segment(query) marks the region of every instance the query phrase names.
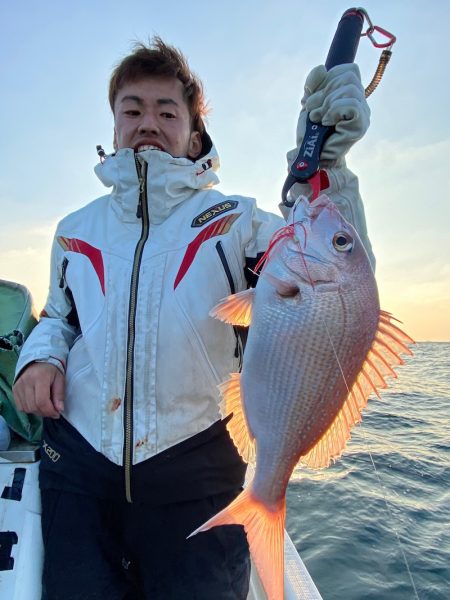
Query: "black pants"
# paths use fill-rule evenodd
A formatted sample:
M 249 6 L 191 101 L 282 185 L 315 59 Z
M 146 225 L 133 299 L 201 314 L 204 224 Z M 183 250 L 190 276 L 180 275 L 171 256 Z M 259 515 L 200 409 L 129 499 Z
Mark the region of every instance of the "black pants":
M 43 600 L 246 600 L 249 585 L 250 563 L 247 541 L 242 527 L 237 525 L 217 527 L 188 539 L 185 538 L 198 526 L 229 503 L 239 492 L 222 494 L 199 500 L 153 507 L 144 503 L 130 504 L 123 501 L 112 501 L 56 490 L 42 490 L 42 528 L 45 552 L 43 578 Z

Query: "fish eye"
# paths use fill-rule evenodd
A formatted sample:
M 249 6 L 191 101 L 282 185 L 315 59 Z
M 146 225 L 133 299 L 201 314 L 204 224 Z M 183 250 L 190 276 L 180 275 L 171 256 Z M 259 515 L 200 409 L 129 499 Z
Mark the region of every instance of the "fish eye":
M 353 238 L 346 232 L 337 232 L 333 238 L 333 245 L 336 250 L 340 252 L 350 252 L 353 247 Z

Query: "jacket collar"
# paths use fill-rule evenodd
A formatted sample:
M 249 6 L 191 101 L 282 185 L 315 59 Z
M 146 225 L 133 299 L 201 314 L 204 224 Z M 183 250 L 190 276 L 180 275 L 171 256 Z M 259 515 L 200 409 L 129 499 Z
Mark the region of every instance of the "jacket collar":
M 213 145 L 209 152 L 194 162 L 186 158 L 174 158 L 168 153 L 156 150 L 149 150 L 136 154 L 132 149 L 126 148 L 120 150 L 116 153 L 108 156 L 95 167 L 95 172 L 104 185 L 113 188 L 111 195 L 114 210 L 120 219 L 125 222 L 138 222 L 136 215 L 139 197 L 139 181 L 136 160 L 143 166 L 147 165 L 147 194 L 150 218 L 150 222 L 156 225 L 162 223 L 178 205 L 191 197 L 195 191 L 211 187 L 219 182 L 216 172 L 219 167 L 219 159 Z

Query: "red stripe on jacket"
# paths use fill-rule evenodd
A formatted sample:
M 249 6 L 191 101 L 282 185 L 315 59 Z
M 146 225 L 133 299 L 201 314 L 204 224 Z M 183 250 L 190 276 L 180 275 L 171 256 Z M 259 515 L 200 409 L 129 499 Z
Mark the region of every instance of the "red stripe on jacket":
M 241 213 L 232 213 L 234 214 L 227 215 L 205 227 L 189 244 L 174 282 L 174 290 L 176 288 L 186 274 L 194 259 L 202 243 L 211 238 L 227 233 L 235 220 L 239 217 Z
M 105 296 L 105 288 L 104 265 L 101 251 L 88 243 L 82 240 L 74 238 L 66 238 L 62 236 L 58 236 L 58 241 L 62 247 L 66 250 L 82 254 L 88 258 L 93 266 L 99 280 L 103 294 Z

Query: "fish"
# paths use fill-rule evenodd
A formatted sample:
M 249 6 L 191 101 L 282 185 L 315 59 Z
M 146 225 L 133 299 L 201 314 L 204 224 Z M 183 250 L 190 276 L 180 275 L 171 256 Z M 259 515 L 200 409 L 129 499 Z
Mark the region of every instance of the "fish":
M 245 527 L 251 555 L 269 600 L 282 600 L 284 596 L 284 529 L 286 509 L 286 489 L 293 470 L 298 466 L 320 469 L 339 459 L 350 437 L 351 428 L 358 422 L 371 394 L 379 395 L 390 377 L 396 377 L 395 366 L 403 364 L 402 354 L 412 354 L 409 347 L 414 341 L 399 328 L 391 314 L 380 309 L 376 280 L 368 256 L 356 231 L 324 193 L 311 202 L 303 198 L 292 211 L 292 222 L 275 233 L 259 266 L 263 264 L 256 287 L 229 296 L 214 307 L 210 315 L 232 325 L 250 326 L 240 373 L 233 373 L 219 387 L 222 398 L 220 405 L 222 417 L 232 415 L 226 426 L 241 456 L 255 470 L 252 481 L 233 502 L 194 531 L 191 536 L 219 525 L 240 524 Z

